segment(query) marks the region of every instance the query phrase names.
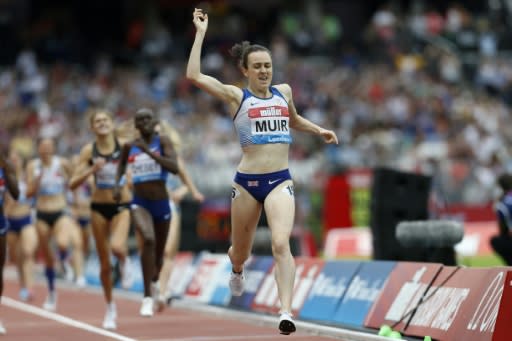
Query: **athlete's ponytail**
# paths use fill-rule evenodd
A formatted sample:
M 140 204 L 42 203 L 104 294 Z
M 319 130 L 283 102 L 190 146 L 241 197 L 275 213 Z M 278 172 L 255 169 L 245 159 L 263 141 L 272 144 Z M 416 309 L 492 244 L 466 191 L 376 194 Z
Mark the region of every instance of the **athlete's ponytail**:
M 261 45 L 256 44 L 252 44 L 248 41 L 243 41 L 232 46 L 230 50 L 230 54 L 236 61 L 238 66 L 241 68 L 248 69 L 248 55 L 253 52 L 262 51 L 267 52 L 270 56 L 271 54 L 269 49 Z

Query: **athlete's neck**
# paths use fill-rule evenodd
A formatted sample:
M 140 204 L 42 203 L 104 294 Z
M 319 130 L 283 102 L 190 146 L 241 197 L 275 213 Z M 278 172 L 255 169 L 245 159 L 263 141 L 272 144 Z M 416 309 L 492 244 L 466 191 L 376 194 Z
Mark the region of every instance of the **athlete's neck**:
M 53 155 L 51 156 L 46 156 L 40 157 L 41 161 L 41 164 L 44 166 L 50 166 L 52 162 L 53 156 Z
M 115 138 L 113 134 L 108 134 L 110 135 L 100 135 L 96 137 L 96 142 L 97 148 L 102 150 L 105 151 L 110 151 L 114 149 L 115 145 Z
M 252 94 L 260 98 L 268 98 L 272 97 L 272 95 L 269 88 L 253 88 L 250 86 L 247 87 Z

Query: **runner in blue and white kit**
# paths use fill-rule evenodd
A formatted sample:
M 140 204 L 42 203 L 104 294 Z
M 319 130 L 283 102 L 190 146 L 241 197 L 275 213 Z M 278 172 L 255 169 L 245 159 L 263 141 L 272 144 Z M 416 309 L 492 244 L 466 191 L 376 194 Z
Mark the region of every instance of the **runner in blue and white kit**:
M 176 153 L 168 136 L 156 134 L 155 127 L 158 122 L 152 110 L 144 108 L 137 111 L 134 118 L 135 128 L 139 131 L 140 137 L 131 142 L 124 145 L 122 150 L 116 178 L 117 185 L 125 173 L 127 165 L 130 165 L 133 187 L 133 197 L 131 207 L 131 213 L 132 221 L 142 240 L 141 260 L 144 288 L 144 296 L 139 314 L 148 317 L 153 315 L 154 302 L 152 296 L 152 282 L 157 282 L 163 261 L 163 254 L 171 217 L 171 213 L 166 183 L 168 172 L 178 173 L 178 163 Z M 119 201 L 119 184 L 114 190 L 114 197 Z
M 44 258 L 45 268 L 45 274 L 48 286 L 48 295 L 42 308 L 52 311 L 56 310 L 57 304 L 57 297 L 55 289 L 55 257 L 52 242 L 53 238 L 56 242 L 58 250 L 58 259 L 63 263 L 67 262 L 69 246 L 72 246 L 72 262 L 76 279 L 76 283 L 80 288 L 86 285 L 83 273 L 83 262 L 82 243 L 79 226 L 69 213 L 67 199 L 68 183 L 72 170 L 68 159 L 55 155 L 55 144 L 51 138 L 42 138 L 38 145 L 38 151 L 39 157 L 30 161 L 27 166 L 27 195 L 36 197 L 36 228 L 38 232 L 40 249 Z
M 11 163 L 7 160 L 5 151 L 0 153 L 0 298 L 3 293 L 3 271 L 6 255 L 6 235 L 8 227 L 7 225 L 7 221 L 4 214 L 4 197 L 7 191 L 16 201 L 18 199 L 20 193 L 15 170 Z M 0 334 L 6 334 L 6 329 L 0 321 Z
M 20 288 L 19 297 L 22 301 L 30 301 L 33 297 L 34 269 L 34 263 L 38 242 L 37 232 L 32 217 L 34 209 L 34 197 L 27 197 L 27 189 L 26 178 L 24 170 L 25 166 L 24 159 L 16 150 L 11 148 L 9 158 L 15 169 L 18 181 L 19 193 L 20 191 L 18 200 L 14 200 L 10 195 L 6 196 L 6 215 L 9 226 L 7 237 L 7 241 L 10 260 L 16 264 Z
M 173 267 L 173 261 L 178 252 L 181 233 L 181 220 L 180 203 L 189 192 L 194 200 L 200 203 L 204 201 L 204 196 L 197 188 L 192 178 L 184 166 L 184 161 L 179 152 L 181 144 L 181 140 L 176 130 L 165 121 L 161 121 L 156 127 L 157 131 L 162 135 L 167 135 L 172 142 L 177 154 L 179 169 L 177 176 L 169 175 L 166 183 L 170 198 L 170 204 L 172 215 L 169 231 L 164 250 L 164 259 L 158 282 L 158 289 L 152 288 L 158 292 L 152 294 L 156 299 L 156 311 L 161 312 L 165 307 L 166 303 L 170 303 L 172 296 L 168 286 Z
M 229 285 L 233 296 L 238 296 L 243 293 L 244 283 L 243 267 L 251 252 L 254 234 L 263 208 L 265 211 L 271 232 L 271 240 L 275 266 L 275 275 L 281 307 L 280 312 L 279 330 L 283 334 L 290 334 L 296 330 L 291 314 L 291 307 L 295 273 L 295 264 L 290 248 L 289 241 L 294 222 L 295 208 L 292 179 L 288 169 L 289 146 L 292 141 L 289 129 L 320 135 L 326 143 L 338 143 L 335 132 L 323 128 L 302 117 L 298 114 L 293 102 L 292 89 L 288 84 L 271 85 L 273 68 L 270 51 L 265 47 L 244 42 L 233 46 L 231 53 L 236 59 L 241 70 L 248 82 L 247 88 L 243 90 L 236 86 L 222 83 L 218 79 L 201 73 L 201 51 L 208 24 L 208 15 L 196 8 L 193 13 L 193 22 L 196 28 L 195 39 L 191 50 L 187 67 L 187 78 L 200 88 L 227 104 L 237 130 L 243 154 L 233 183 L 231 213 L 231 247 L 227 250 L 233 267 Z

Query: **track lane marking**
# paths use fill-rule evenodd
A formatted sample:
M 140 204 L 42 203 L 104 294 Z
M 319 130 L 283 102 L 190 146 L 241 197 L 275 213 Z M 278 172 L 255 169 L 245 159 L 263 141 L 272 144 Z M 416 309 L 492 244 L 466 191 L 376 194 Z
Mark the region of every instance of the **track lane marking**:
M 2 296 L 2 305 L 48 319 L 79 329 L 84 330 L 91 333 L 109 337 L 116 340 L 123 341 L 138 341 L 138 340 L 121 335 L 77 320 L 52 312 L 18 301 L 6 296 Z

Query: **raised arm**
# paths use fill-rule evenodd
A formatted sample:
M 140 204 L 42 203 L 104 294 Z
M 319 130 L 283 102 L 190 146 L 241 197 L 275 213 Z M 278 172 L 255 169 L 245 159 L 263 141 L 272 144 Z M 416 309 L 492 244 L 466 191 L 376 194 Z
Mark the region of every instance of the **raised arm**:
M 241 89 L 233 85 L 228 85 L 224 84 L 215 78 L 201 73 L 201 69 L 200 65 L 202 45 L 206 34 L 208 23 L 208 15 L 202 12 L 202 10 L 196 8 L 193 13 L 193 22 L 196 28 L 196 33 L 190 54 L 186 72 L 186 77 L 195 84 L 195 85 L 221 100 L 227 103 L 233 108 L 237 108 L 241 101 L 243 94 Z
M 336 135 L 334 131 L 323 128 L 303 117 L 298 114 L 295 105 L 294 105 L 291 87 L 287 84 L 281 84 L 275 87 L 288 99 L 289 120 L 290 128 L 294 129 L 298 131 L 319 135 L 323 138 L 326 143 L 333 143 L 338 144 L 338 140 Z

